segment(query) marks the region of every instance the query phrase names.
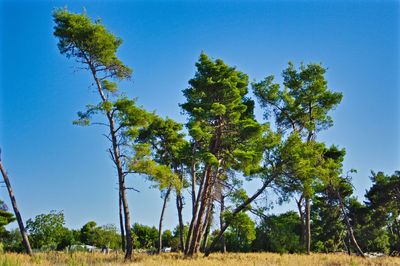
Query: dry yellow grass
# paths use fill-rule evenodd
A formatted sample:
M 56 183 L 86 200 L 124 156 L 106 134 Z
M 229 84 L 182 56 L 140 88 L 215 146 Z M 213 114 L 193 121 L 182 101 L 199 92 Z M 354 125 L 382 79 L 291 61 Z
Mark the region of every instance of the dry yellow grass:
M 400 258 L 389 257 L 379 258 L 369 258 L 365 259 L 353 256 L 348 256 L 344 254 L 313 254 L 309 256 L 305 255 L 287 254 L 282 255 L 271 253 L 241 253 L 213 254 L 206 258 L 200 256 L 190 259 L 184 259 L 182 255 L 173 253 L 169 254 L 155 255 L 135 254 L 135 260 L 129 263 L 124 263 L 122 254 L 104 254 L 74 253 L 70 254 L 59 252 L 53 252 L 51 253 L 38 253 L 32 258 L 26 255 L 10 253 L 0 255 L 0 266 L 23 265 L 106 265 L 122 265 L 155 266 L 169 265 L 178 266 L 213 266 L 222 265 L 226 266 L 241 265 L 255 266 L 257 265 L 308 266 L 312 265 L 335 266 L 348 265 L 352 266 L 361 265 L 400 265 Z

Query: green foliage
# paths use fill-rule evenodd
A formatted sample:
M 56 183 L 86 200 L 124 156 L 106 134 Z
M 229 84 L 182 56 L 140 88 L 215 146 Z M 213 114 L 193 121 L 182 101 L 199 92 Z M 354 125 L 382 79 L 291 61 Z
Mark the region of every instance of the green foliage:
M 209 58 L 206 54 L 202 53 L 196 65 L 197 71 L 194 78 L 189 81 L 189 88 L 182 90 L 187 101 L 180 106 L 189 117 L 187 125 L 189 133 L 196 145 L 196 154 L 197 158 L 203 161 L 205 165 L 216 167 L 222 166 L 226 169 L 235 166 L 235 170 L 243 170 L 245 167 L 250 168 L 250 162 L 256 165 L 261 158 L 262 152 L 257 152 L 252 149 L 257 145 L 251 145 L 258 137 L 260 139 L 263 127 L 254 120 L 254 102 L 246 96 L 248 92 L 248 76 L 232 67 L 225 64 L 221 59 L 213 60 Z M 257 158 L 253 160 L 246 160 L 247 166 L 239 164 L 245 160 L 240 160 L 239 157 L 243 158 L 246 151 L 247 158 Z
M 157 247 L 158 239 L 158 231 L 154 226 L 152 227 L 135 223 L 132 228 L 132 232 L 134 241 L 134 248 L 139 249 L 154 249 Z
M 385 228 L 386 234 L 380 234 L 380 242 L 384 242 L 389 241 L 390 245 L 390 250 L 400 252 L 400 171 L 396 171 L 393 175 L 386 175 L 382 172 L 376 173 L 372 172 L 371 180 L 373 184 L 371 188 L 367 191 L 366 196 L 367 200 L 366 205 L 370 211 L 371 221 L 375 228 Z M 384 235 L 387 235 L 388 239 L 384 238 Z
M 93 221 L 90 221 L 83 225 L 80 231 L 80 241 L 85 244 L 90 245 L 94 245 L 94 244 L 96 240 L 96 235 L 95 231 L 97 224 L 97 223 Z
M 4 251 L 9 252 L 19 252 L 17 253 L 23 252 L 25 248 L 24 247 L 22 243 L 22 238 L 19 229 L 16 228 L 9 231 L 6 231 L 2 234 L 1 239 L 4 246 Z
M 225 234 L 226 247 L 228 251 L 236 251 L 234 252 L 243 251 L 251 251 L 251 245 L 253 241 L 256 237 L 255 224 L 247 214 L 243 212 L 238 213 L 235 217 L 232 217 L 230 213 L 226 211 L 225 218 L 226 222 L 230 224 Z
M 300 245 L 299 240 L 301 231 L 300 228 L 300 218 L 297 213 L 293 211 L 291 211 L 278 215 L 272 215 L 265 217 L 257 227 L 256 230 L 256 239 L 253 244 L 254 250 L 259 251 L 264 251 L 284 253 L 290 252 L 290 253 L 302 251 L 303 247 Z
M 372 215 L 372 211 L 365 205 L 359 202 L 353 197 L 349 202 L 349 212 L 352 225 L 354 229 L 355 234 L 358 239 L 359 244 L 364 252 L 379 252 L 388 253 L 390 244 L 387 230 L 383 227 L 379 227 L 375 222 Z
M 130 77 L 132 71 L 119 60 L 116 55 L 117 50 L 122 43 L 122 39 L 116 37 L 102 25 L 100 19 L 93 22 L 85 13 L 81 14 L 72 13 L 65 9 L 58 9 L 52 13 L 55 24 L 54 31 L 54 35 L 59 39 L 58 46 L 61 54 L 65 54 L 68 58 L 73 57 L 79 62 L 87 63 L 90 70 L 103 71 L 107 77 L 115 77 L 121 79 Z M 108 88 L 114 88 L 112 86 Z
M 121 240 L 120 236 L 117 232 L 116 226 L 112 225 L 97 226 L 96 222 L 90 221 L 81 228 L 80 233 L 80 239 L 82 243 L 95 246 L 99 248 L 107 247 L 113 249 L 119 249 L 121 246 Z
M 261 106 L 265 108 L 265 117 L 269 116 L 269 110 L 273 111 L 276 117 L 276 123 L 281 130 L 291 129 L 299 132 L 314 133 L 332 126 L 333 122 L 328 112 L 333 109 L 341 102 L 342 94 L 337 92 L 332 92 L 328 89 L 327 82 L 325 78 L 326 69 L 319 64 L 310 64 L 306 66 L 301 64 L 298 71 L 290 61 L 288 67 L 282 72 L 283 80 L 283 90 L 279 84 L 273 83 L 274 76 L 269 76 L 259 83 L 253 83 L 253 90 L 259 101 Z
M 37 215 L 33 220 L 29 219 L 26 223 L 26 228 L 29 234 L 29 237 L 33 248 L 45 250 L 55 250 L 59 244 L 65 230 L 64 225 L 65 221 L 63 212 L 50 211 L 50 213 Z
M 169 230 L 165 230 L 162 235 L 162 246 L 165 247 L 172 247 L 174 237 L 171 231 Z
M 1 236 L 5 233 L 5 226 L 12 222 L 16 220 L 14 216 L 15 215 L 10 212 L 8 212 L 8 209 L 6 205 L 3 201 L 0 200 L 0 238 L 1 240 Z

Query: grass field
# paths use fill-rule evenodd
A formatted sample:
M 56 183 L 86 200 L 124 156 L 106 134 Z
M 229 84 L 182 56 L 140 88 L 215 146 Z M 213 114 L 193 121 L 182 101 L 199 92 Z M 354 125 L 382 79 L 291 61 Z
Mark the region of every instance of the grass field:
M 251 266 L 260 265 L 289 265 L 298 266 L 321 265 L 332 266 L 349 265 L 353 266 L 360 265 L 400 265 L 400 257 L 369 258 L 365 259 L 358 257 L 341 254 L 313 254 L 309 256 L 303 255 L 264 253 L 242 253 L 214 254 L 207 258 L 201 256 L 190 259 L 185 259 L 179 254 L 174 253 L 158 255 L 154 255 L 136 254 L 133 261 L 129 263 L 124 263 L 122 254 L 104 254 L 74 253 L 70 254 L 59 252 L 53 252 L 51 253 L 38 253 L 32 258 L 26 255 L 10 253 L 0 255 L 0 266 L 23 265 L 121 265 L 142 265 L 157 266 L 161 265 L 190 266 L 194 265 L 205 266 L 224 265 L 228 266 L 239 265 L 247 265 Z

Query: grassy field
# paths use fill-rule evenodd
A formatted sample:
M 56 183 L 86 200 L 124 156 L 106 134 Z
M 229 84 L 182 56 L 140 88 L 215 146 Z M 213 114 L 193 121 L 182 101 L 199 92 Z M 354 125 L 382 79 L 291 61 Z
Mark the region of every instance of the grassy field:
M 74 253 L 70 254 L 57 252 L 51 253 L 41 253 L 37 254 L 32 258 L 26 255 L 10 253 L 0 255 L 0 266 L 23 265 L 122 265 L 142 265 L 157 266 L 162 265 L 189 266 L 195 265 L 204 266 L 224 265 L 228 266 L 235 265 L 247 265 L 251 266 L 260 265 L 289 265 L 298 266 L 321 265 L 332 266 L 349 265 L 353 266 L 360 265 L 400 265 L 400 258 L 389 257 L 379 258 L 371 258 L 363 259 L 359 257 L 352 256 L 348 256 L 344 254 L 314 254 L 309 256 L 288 254 L 281 255 L 272 253 L 244 253 L 212 254 L 209 258 L 198 257 L 190 259 L 185 259 L 179 254 L 170 254 L 154 255 L 136 254 L 134 260 L 129 263 L 124 263 L 122 254 L 107 254 Z

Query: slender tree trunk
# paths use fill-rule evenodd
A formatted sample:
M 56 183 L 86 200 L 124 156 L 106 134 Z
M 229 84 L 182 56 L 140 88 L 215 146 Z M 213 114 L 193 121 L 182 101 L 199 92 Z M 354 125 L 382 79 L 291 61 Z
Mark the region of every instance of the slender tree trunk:
M 159 223 L 159 233 L 158 240 L 159 244 L 158 249 L 158 254 L 161 254 L 162 246 L 162 228 L 163 220 L 165 212 L 166 206 L 171 190 L 171 186 L 169 186 L 164 197 L 163 205 L 162 208 Z
M 126 249 L 126 242 L 125 237 L 124 224 L 122 208 L 122 197 L 120 193 L 119 194 L 119 219 L 120 223 L 121 239 L 121 246 L 124 253 Z
M 220 208 L 220 230 L 221 232 L 224 227 L 224 219 L 225 205 L 224 200 L 225 198 L 222 191 L 221 190 Z M 225 237 L 224 232 L 221 236 L 221 245 L 222 247 L 221 252 L 224 253 L 226 252 L 226 248 Z
M 125 176 L 122 165 L 119 147 L 117 139 L 117 133 L 113 116 L 111 112 L 107 110 L 106 114 L 109 124 L 109 128 L 112 145 L 112 151 L 113 161 L 117 169 L 119 188 L 119 192 L 121 196 L 124 216 L 126 239 L 126 245 L 125 260 L 130 260 L 132 256 L 133 249 L 133 245 L 131 229 L 130 222 L 130 216 L 125 184 Z M 107 102 L 107 99 L 103 91 L 100 81 L 97 77 L 96 69 L 91 62 L 87 62 L 90 68 L 94 79 L 96 83 L 99 94 L 103 102 Z
M 191 175 L 192 179 L 191 182 L 192 200 L 192 214 L 194 217 L 195 213 L 196 197 L 196 165 L 194 161 L 193 161 L 191 165 Z
M 210 199 L 208 203 L 208 207 L 206 216 L 205 221 L 203 227 L 202 240 L 202 245 L 200 249 L 203 253 L 206 249 L 208 240 L 211 226 L 212 224 L 213 213 L 214 205 L 211 199 Z
M 263 192 L 264 192 L 266 188 L 270 185 L 275 178 L 273 177 L 272 177 L 267 180 L 265 180 L 262 187 L 258 190 L 257 190 L 255 194 L 249 198 L 235 209 L 232 213 L 232 217 L 234 218 L 238 213 L 242 211 L 259 196 Z M 229 226 L 230 225 L 229 223 L 225 221 L 224 227 L 220 230 L 219 234 L 215 237 L 213 241 L 207 249 L 206 249 L 205 254 L 206 258 L 208 256 L 213 248 L 217 243 L 221 241 L 221 238 L 224 233 Z
M 304 198 L 302 194 L 298 201 L 297 199 L 296 202 L 300 218 L 300 245 L 304 247 L 305 247 L 305 234 L 306 236 L 305 229 L 305 214 L 303 210 L 303 204 Z
M 336 194 L 339 201 L 340 206 L 342 213 L 344 217 L 345 223 L 346 224 L 349 236 L 349 238 L 359 254 L 363 257 L 365 257 L 364 253 L 363 252 L 359 246 L 356 239 L 351 225 L 347 214 L 344 208 L 344 204 L 342 200 L 342 198 L 339 192 L 339 191 L 336 190 Z
M 184 235 L 184 227 L 182 214 L 183 204 L 182 197 L 180 193 L 181 192 L 177 192 L 176 201 L 178 215 L 179 225 L 179 231 L 180 247 L 182 252 L 186 251 L 185 250 Z
M 28 254 L 28 255 L 33 256 L 33 254 L 29 241 L 23 222 L 20 212 L 18 208 L 17 204 L 11 185 L 5 169 L 4 168 L 0 157 L 0 169 L 4 179 L 10 198 L 13 208 L 19 227 L 22 238 L 23 243 Z
M 305 219 L 306 235 L 306 251 L 308 255 L 310 254 L 311 250 L 311 230 L 310 217 L 311 209 L 310 202 L 310 198 L 306 197 L 305 200 L 306 207 L 305 209 L 306 221 Z

